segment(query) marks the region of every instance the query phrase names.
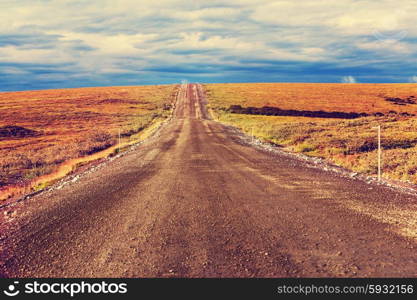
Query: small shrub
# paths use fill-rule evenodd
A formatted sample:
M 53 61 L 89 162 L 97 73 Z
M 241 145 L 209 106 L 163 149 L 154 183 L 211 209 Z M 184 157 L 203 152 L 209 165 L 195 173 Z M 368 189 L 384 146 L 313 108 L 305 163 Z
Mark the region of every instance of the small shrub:
M 314 151 L 316 148 L 317 147 L 308 143 L 303 143 L 298 145 L 295 148 L 297 152 L 300 152 L 305 153 Z

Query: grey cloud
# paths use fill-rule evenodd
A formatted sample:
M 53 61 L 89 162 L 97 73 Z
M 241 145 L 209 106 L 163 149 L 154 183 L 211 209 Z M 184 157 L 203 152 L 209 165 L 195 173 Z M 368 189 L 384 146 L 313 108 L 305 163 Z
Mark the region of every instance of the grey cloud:
M 76 1 L 17 1 L 5 0 L 0 5 L 0 71 L 1 77 L 0 90 L 21 87 L 20 82 L 26 82 L 28 88 L 132 83 L 170 83 L 183 76 L 201 81 L 310 81 L 339 82 L 342 76 L 355 76 L 360 82 L 407 81 L 417 74 L 415 68 L 417 41 L 413 26 L 402 20 L 397 20 L 401 29 L 406 28 L 409 34 L 402 40 L 384 48 L 368 28 L 370 24 L 360 15 L 369 7 L 375 7 L 371 0 L 363 0 L 363 7 L 358 8 L 355 0 L 341 0 L 340 4 L 329 5 L 322 1 L 287 2 L 266 0 L 206 1 L 164 0 L 139 3 L 133 0 L 110 1 L 106 0 Z M 371 18 L 382 29 L 386 24 L 378 19 L 378 15 L 389 17 L 390 0 L 380 0 L 380 8 Z M 343 10 L 341 4 L 353 4 L 358 10 Z M 61 75 L 72 80 L 62 80 Z M 327 18 L 318 18 L 314 13 Z

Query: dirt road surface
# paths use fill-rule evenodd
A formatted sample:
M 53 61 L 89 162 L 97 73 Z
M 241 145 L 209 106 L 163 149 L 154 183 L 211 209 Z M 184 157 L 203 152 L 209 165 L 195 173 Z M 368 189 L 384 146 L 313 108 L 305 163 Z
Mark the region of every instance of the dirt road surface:
M 236 131 L 209 119 L 206 111 L 201 85 L 182 85 L 172 119 L 154 136 L 130 153 L 109 162 L 98 170 L 84 175 L 80 180 L 53 191 L 43 193 L 1 210 L 0 276 L 7 277 L 320 277 L 326 276 L 345 277 L 417 277 L 416 211 L 417 203 L 416 197 L 383 186 L 371 185 L 354 178 L 347 178 L 316 168 L 311 168 L 294 158 L 268 152 L 244 143 Z

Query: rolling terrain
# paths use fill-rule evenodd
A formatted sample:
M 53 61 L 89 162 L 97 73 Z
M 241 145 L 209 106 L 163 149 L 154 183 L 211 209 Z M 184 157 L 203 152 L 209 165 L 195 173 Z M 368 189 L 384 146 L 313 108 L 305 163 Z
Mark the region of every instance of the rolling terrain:
M 121 146 L 139 138 L 144 129 L 164 119 L 170 114 L 172 101 L 178 86 L 142 86 L 138 87 L 107 87 L 33 91 L 0 93 L 0 200 L 19 198 L 22 194 L 39 190 L 75 169 L 77 165 L 81 164 L 91 159 L 93 154 L 95 159 L 111 154 Z
M 261 84 L 207 84 L 205 88 L 210 110 L 216 120 L 238 127 L 246 133 L 294 152 L 300 152 L 309 156 L 322 158 L 334 164 L 366 175 L 375 176 L 377 172 L 377 152 L 378 144 L 376 127 L 380 125 L 382 130 L 383 170 L 383 177 L 389 180 L 401 180 L 417 184 L 417 84 L 314 84 L 288 83 L 263 83 Z
M 172 118 L 155 134 L 138 147 L 117 159 L 109 161 L 93 171 L 84 173 L 78 180 L 1 209 L 1 223 L 0 274 L 4 277 L 276 277 L 417 277 L 417 226 L 415 216 L 417 197 L 382 185 L 375 185 L 313 167 L 293 157 L 252 146 L 237 130 L 212 120 L 206 110 L 206 101 L 201 85 L 181 85 Z

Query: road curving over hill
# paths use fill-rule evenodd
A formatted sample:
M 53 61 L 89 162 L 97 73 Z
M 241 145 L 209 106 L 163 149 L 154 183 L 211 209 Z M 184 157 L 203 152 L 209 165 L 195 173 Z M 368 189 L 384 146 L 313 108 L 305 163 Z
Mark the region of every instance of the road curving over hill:
M 80 180 L 53 191 L 46 192 L 1 210 L 0 275 L 4 277 L 317 277 L 325 276 L 346 277 L 417 277 L 416 230 L 417 197 L 382 186 L 370 185 L 354 178 L 348 178 L 316 168 L 309 168 L 302 162 L 289 156 L 268 152 L 243 142 L 238 132 L 210 119 L 206 111 L 201 85 L 183 85 L 179 93 L 173 117 L 158 133 L 133 151 L 107 163 L 98 170 L 83 175 Z

